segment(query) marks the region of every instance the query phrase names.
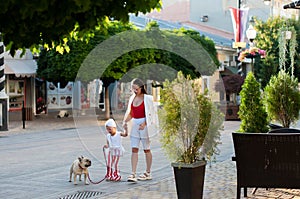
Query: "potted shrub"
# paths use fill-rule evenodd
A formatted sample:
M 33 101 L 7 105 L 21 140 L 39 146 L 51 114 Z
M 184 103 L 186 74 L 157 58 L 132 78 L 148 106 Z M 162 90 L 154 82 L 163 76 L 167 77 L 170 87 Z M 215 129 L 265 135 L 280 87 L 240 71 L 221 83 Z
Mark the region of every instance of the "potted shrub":
M 268 131 L 268 122 L 267 113 L 263 104 L 262 95 L 260 89 L 260 84 L 255 78 L 253 73 L 249 72 L 246 77 L 245 82 L 242 87 L 242 89 L 240 93 L 241 98 L 241 102 L 238 114 L 241 120 L 241 123 L 239 131 L 241 132 L 256 133 L 264 133 Z
M 185 78 L 181 72 L 179 72 L 177 78 L 171 82 L 165 81 L 160 95 L 162 106 L 159 111 L 159 115 L 161 131 L 161 136 L 160 140 L 163 148 L 166 154 L 172 162 L 175 177 L 177 194 L 179 199 L 184 198 L 202 198 L 203 192 L 204 179 L 206 160 L 211 160 L 214 154 L 218 152 L 217 148 L 220 138 L 220 132 L 224 118 L 223 114 L 215 107 L 211 100 L 206 94 L 200 93 L 201 90 L 199 85 L 189 78 Z
M 300 106 L 300 94 L 298 84 L 298 80 L 294 76 L 290 76 L 288 73 L 282 70 L 276 76 L 272 76 L 268 84 L 265 89 L 265 95 L 264 100 L 269 118 L 274 121 L 278 122 L 285 128 L 289 128 L 291 124 L 298 120 L 299 116 Z

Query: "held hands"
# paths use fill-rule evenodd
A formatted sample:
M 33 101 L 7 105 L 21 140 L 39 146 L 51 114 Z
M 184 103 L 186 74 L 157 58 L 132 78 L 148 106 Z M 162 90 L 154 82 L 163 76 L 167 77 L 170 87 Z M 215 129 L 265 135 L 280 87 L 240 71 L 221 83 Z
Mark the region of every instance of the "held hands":
M 128 135 L 128 127 L 127 122 L 123 121 L 123 125 L 122 125 L 124 129 L 124 134 L 123 132 L 122 136 L 127 137 Z

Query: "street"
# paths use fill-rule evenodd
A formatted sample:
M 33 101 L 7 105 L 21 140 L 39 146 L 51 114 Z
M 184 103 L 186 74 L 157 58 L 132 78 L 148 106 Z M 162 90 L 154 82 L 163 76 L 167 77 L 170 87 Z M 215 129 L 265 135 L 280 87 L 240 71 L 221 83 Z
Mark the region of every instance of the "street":
M 3 169 L 0 175 L 0 198 L 13 199 L 25 198 L 44 199 L 70 198 L 78 193 L 83 195 L 77 198 L 87 198 L 87 194 L 92 194 L 91 198 L 134 198 L 171 199 L 176 198 L 176 189 L 173 175 L 173 171 L 168 160 L 161 149 L 157 135 L 151 138 L 152 142 L 153 163 L 152 174 L 153 180 L 135 183 L 129 183 L 125 180 L 131 171 L 129 138 L 123 138 L 123 144 L 126 151 L 120 162 L 120 169 L 122 177 L 121 182 L 110 182 L 104 181 L 99 184 L 84 185 L 83 181 L 79 182 L 76 186 L 69 182 L 69 170 L 72 163 L 77 157 L 82 155 L 91 158 L 92 164 L 89 170 L 92 181 L 96 182 L 103 179 L 106 171 L 105 162 L 103 155 L 102 148 L 105 142 L 103 122 L 98 125 L 94 123 L 81 119 L 74 122 L 72 118 L 67 119 L 37 120 L 27 123 L 26 130 L 18 127 L 12 128 L 11 132 L 0 132 L 0 155 Z M 239 127 L 240 121 L 224 121 L 224 131 L 221 132 L 221 143 L 218 147 L 220 150 L 220 154 L 216 156 L 215 162 L 208 162 L 206 169 L 204 189 L 204 199 L 215 199 L 224 198 L 228 199 L 236 197 L 236 176 L 235 163 L 231 161 L 233 150 L 231 132 L 236 131 Z M 266 198 L 279 194 L 277 190 L 268 192 L 264 189 L 259 189 L 255 195 L 259 198 Z M 144 172 L 145 166 L 144 154 L 141 150 L 139 154 L 138 173 Z M 299 128 L 299 122 L 294 126 Z M 251 189 L 249 189 L 249 196 L 251 196 Z
M 111 182 L 103 182 L 98 185 L 85 185 L 82 181 L 76 186 L 69 182 L 69 170 L 72 163 L 78 156 L 82 155 L 88 157 L 92 160 L 92 165 L 89 169 L 91 177 L 93 181 L 98 181 L 104 177 L 106 170 L 102 151 L 102 147 L 105 143 L 105 138 L 103 132 L 100 127 L 86 126 L 88 127 L 69 128 L 29 133 L 0 136 L 0 155 L 4 168 L 0 175 L 0 198 L 29 198 L 58 198 L 79 191 L 96 191 L 102 194 L 108 193 L 115 190 L 125 190 L 138 184 L 129 184 L 124 182 L 131 171 L 129 139 L 124 137 L 123 144 L 126 150 L 125 154 L 120 161 L 120 168 L 123 179 L 121 183 L 114 183 L 114 188 L 111 188 Z M 172 171 L 169 163 L 164 156 L 159 146 L 159 143 L 155 137 L 152 139 L 153 165 L 153 178 L 158 181 L 172 175 Z M 140 159 L 138 167 L 138 172 L 143 172 L 145 167 L 143 153 L 140 153 Z

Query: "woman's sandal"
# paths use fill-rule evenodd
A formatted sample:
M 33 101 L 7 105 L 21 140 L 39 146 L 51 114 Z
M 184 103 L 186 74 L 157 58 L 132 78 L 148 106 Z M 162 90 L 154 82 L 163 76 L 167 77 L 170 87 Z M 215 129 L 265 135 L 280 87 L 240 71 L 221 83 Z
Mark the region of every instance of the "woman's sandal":
M 147 180 L 151 180 L 152 178 L 150 173 L 146 172 L 144 173 L 140 175 L 139 174 L 138 180 L 144 181 Z
M 135 174 L 130 174 L 132 175 L 128 176 L 127 181 L 132 182 L 137 182 L 137 179 Z

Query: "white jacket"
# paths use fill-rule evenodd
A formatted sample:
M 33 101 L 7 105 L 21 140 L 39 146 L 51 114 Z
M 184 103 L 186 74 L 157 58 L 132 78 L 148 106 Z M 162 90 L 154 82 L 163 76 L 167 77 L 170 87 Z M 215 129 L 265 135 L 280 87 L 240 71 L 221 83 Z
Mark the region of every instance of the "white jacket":
M 153 96 L 145 94 L 144 95 L 144 99 L 145 111 L 147 127 L 149 136 L 153 136 L 157 134 L 159 129 L 159 125 L 157 111 L 157 106 L 155 106 L 153 100 Z M 126 118 L 127 118 L 131 111 L 131 105 L 135 96 L 135 94 L 134 94 L 130 96 L 129 101 L 125 115 L 123 122 Z M 130 134 L 132 125 L 131 120 L 128 123 L 128 131 Z

